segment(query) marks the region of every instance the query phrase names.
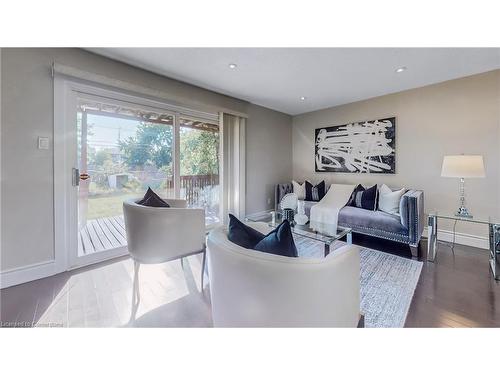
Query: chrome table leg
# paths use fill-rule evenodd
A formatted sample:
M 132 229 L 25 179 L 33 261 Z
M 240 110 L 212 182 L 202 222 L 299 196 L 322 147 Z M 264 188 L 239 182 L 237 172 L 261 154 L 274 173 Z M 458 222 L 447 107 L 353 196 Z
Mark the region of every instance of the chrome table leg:
M 490 259 L 490 265 L 493 276 L 496 280 L 500 280 L 500 225 L 494 224 L 489 224 L 489 237 Z
M 347 235 L 347 244 L 350 244 L 351 246 L 352 242 L 352 232 L 348 232 Z
M 324 256 L 327 257 L 325 256 L 329 255 L 330 251 L 330 244 L 325 243 L 324 248 Z
M 202 259 L 201 276 L 201 290 L 203 293 L 204 281 L 204 276 L 206 264 L 206 249 L 205 249 L 202 254 Z
M 437 217 L 435 216 L 429 215 L 428 218 L 428 240 L 427 257 L 427 261 L 433 262 L 435 261 L 437 246 Z

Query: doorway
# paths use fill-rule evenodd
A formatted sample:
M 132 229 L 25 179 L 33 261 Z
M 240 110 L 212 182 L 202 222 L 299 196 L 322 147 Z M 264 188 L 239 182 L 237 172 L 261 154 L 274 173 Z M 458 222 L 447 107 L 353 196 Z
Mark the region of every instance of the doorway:
M 181 198 L 187 200 L 188 207 L 205 208 L 207 226 L 213 226 L 221 221 L 221 198 L 222 190 L 220 185 L 221 136 L 218 116 L 206 118 L 173 110 L 159 102 L 101 89 L 92 88 L 78 84 L 68 84 L 65 93 L 66 120 L 64 126 L 64 162 L 55 160 L 56 180 L 58 169 L 64 168 L 62 175 L 65 194 L 65 205 L 56 204 L 56 214 L 59 210 L 67 220 L 56 229 L 65 240 L 67 269 L 75 268 L 126 254 L 126 235 L 122 208 L 124 200 L 141 198 L 149 187 L 164 198 Z

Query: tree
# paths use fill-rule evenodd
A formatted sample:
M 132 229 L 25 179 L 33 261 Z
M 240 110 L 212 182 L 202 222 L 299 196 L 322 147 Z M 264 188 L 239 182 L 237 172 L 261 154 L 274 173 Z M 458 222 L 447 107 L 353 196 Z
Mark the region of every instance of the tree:
M 173 137 L 172 127 L 160 124 L 154 124 L 145 122 L 140 124 L 137 129 L 135 136 L 119 142 L 120 149 L 123 153 L 123 162 L 130 167 L 135 168 L 142 168 L 146 165 L 154 165 L 157 169 L 171 172 Z M 180 153 L 181 175 L 196 175 L 219 174 L 219 133 L 215 132 L 180 127 Z
M 124 163 L 133 168 L 141 168 L 147 165 L 153 165 L 159 169 L 172 163 L 172 143 L 173 139 L 172 126 L 142 122 L 137 128 L 136 135 L 125 140 L 119 142 L 120 149 L 124 154 Z
M 107 161 L 112 161 L 112 157 L 109 151 L 104 149 L 98 151 L 96 151 L 95 154 L 91 154 L 90 156 L 91 162 L 88 164 L 92 164 L 92 162 L 97 166 L 102 166 Z
M 212 174 L 217 175 L 219 172 L 219 133 L 197 130 L 186 128 L 181 128 L 180 141 L 180 153 L 181 175 L 207 175 Z

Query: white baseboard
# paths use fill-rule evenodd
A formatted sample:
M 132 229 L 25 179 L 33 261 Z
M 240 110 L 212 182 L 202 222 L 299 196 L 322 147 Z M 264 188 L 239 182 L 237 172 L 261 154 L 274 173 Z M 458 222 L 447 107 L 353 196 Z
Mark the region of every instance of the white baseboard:
M 455 232 L 455 243 L 483 249 L 489 249 L 489 239 L 485 237 L 463 233 Z M 438 240 L 452 243 L 453 239 L 453 231 L 445 230 L 438 230 Z M 423 237 L 428 237 L 428 228 L 424 228 Z
M 1 289 L 20 284 L 54 275 L 57 271 L 56 265 L 54 260 L 51 260 L 30 265 L 6 270 L 0 273 L 0 289 Z

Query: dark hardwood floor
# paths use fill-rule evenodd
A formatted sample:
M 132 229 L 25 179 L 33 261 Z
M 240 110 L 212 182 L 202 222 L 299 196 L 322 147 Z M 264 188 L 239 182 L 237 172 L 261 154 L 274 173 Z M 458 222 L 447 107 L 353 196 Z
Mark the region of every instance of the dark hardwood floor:
M 488 250 L 461 245 L 455 245 L 453 252 L 447 244 L 439 244 L 436 260 L 433 264 L 426 261 L 427 240 L 423 239 L 420 245 L 423 267 L 404 327 L 500 327 L 500 282 L 494 280 L 489 269 L 488 256 Z M 354 235 L 353 243 L 398 255 L 411 258 L 411 251 L 409 247 L 392 242 L 359 235 Z
M 141 302 L 136 320 L 130 321 L 132 276 L 133 268 L 131 260 L 127 257 L 1 290 L 0 295 L 0 320 L 3 326 L 48 326 L 81 327 L 137 326 L 170 327 L 211 327 L 211 317 L 208 284 L 204 293 L 200 293 L 200 256 L 192 256 L 183 269 L 178 261 L 159 265 L 141 266 L 140 280 Z M 500 327 L 500 284 L 491 277 L 486 250 L 456 244 L 454 256 L 449 246 L 440 245 L 435 263 L 424 262 L 423 268 L 406 321 L 405 327 Z M 411 257 L 410 247 L 354 234 L 354 243 L 406 257 Z M 426 244 L 425 239 L 421 244 L 421 251 L 425 256 Z
M 410 327 L 500 327 L 500 282 L 494 280 L 489 267 L 488 256 L 488 251 L 460 245 L 456 245 L 453 253 L 449 247 L 440 245 L 435 263 L 425 262 L 412 302 L 405 326 Z

